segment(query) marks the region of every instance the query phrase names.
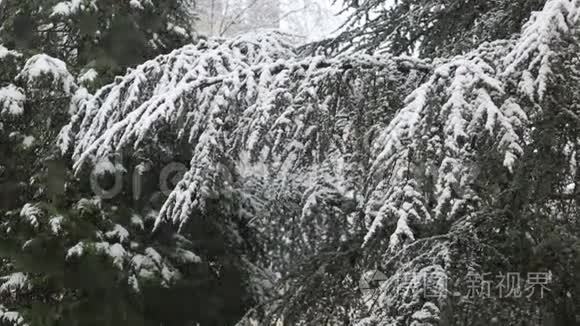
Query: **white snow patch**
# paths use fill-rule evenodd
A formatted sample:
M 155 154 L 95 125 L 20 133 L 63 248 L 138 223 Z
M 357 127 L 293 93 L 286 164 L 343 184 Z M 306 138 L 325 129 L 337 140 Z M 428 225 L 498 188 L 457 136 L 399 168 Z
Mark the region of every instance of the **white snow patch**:
M 123 243 L 127 242 L 130 236 L 129 232 L 122 226 L 118 224 L 116 224 L 112 230 L 105 233 L 106 238 L 112 240 L 114 239 L 119 241 L 119 242 Z
M 107 175 L 109 174 L 114 175 L 119 172 L 126 172 L 126 170 L 121 163 L 118 162 L 114 163 L 109 160 L 110 159 L 105 158 L 100 160 L 99 160 L 97 164 L 95 165 L 93 170 L 92 173 L 94 176 L 102 176 Z
M 131 224 L 136 227 L 137 227 L 142 230 L 144 230 L 144 224 L 143 220 L 140 216 L 136 215 L 133 215 L 131 218 Z
M 78 83 L 80 84 L 84 84 L 94 82 L 98 76 L 98 72 L 94 69 L 92 68 L 88 70 L 78 78 Z
M 66 63 L 61 60 L 51 57 L 45 54 L 39 54 L 29 58 L 21 72 L 16 78 L 24 80 L 29 84 L 32 84 L 37 79 L 43 76 L 51 76 L 53 84 L 58 84 L 66 94 L 71 94 L 75 86 L 74 79 L 67 69 Z
M 24 219 L 35 229 L 39 227 L 39 219 L 42 215 L 42 211 L 37 207 L 33 204 L 27 203 L 22 208 L 20 213 L 20 217 Z
M 0 277 L 0 281 L 3 285 L 0 285 L 0 294 L 7 293 L 13 293 L 17 291 L 28 290 L 31 288 L 28 277 L 24 274 L 20 272 L 17 272 L 4 277 Z
M 11 56 L 20 57 L 23 55 L 18 52 L 13 50 L 9 50 L 1 44 L 0 45 L 0 59 L 4 58 L 10 55 Z M 1 4 L 1 0 L 0 2 Z
M 201 262 L 201 258 L 192 252 L 188 250 L 182 249 L 177 249 L 176 252 L 175 257 L 182 263 L 199 263 Z
M 79 242 L 79 243 L 72 247 L 68 249 L 66 257 L 67 260 L 73 257 L 79 257 L 83 255 L 84 251 L 84 244 L 83 242 Z
M 62 229 L 62 222 L 64 219 L 64 217 L 62 216 L 57 216 L 55 217 L 54 217 L 49 220 L 49 224 L 51 229 L 51 232 L 55 235 L 57 235 Z
M 155 275 L 154 271 L 157 267 L 152 259 L 148 257 L 143 255 L 137 254 L 131 260 L 131 267 L 137 274 L 140 278 L 149 279 L 153 278 Z
M 31 147 L 35 141 L 36 140 L 34 136 L 32 136 L 28 135 L 30 136 L 25 136 L 23 140 L 22 139 L 22 144 L 25 149 L 27 149 Z
M 108 256 L 113 259 L 113 263 L 118 269 L 122 270 L 124 261 L 127 253 L 121 244 L 115 244 L 111 245 L 107 242 L 102 242 L 86 244 L 81 242 L 76 245 L 68 250 L 66 257 L 67 260 L 73 257 L 79 257 L 83 255 L 85 251 L 85 247 L 89 246 L 95 250 L 99 254 Z
M 71 0 L 65 1 L 59 3 L 54 6 L 52 12 L 51 16 L 69 16 L 77 13 L 82 10 L 85 10 L 90 8 L 97 9 L 95 0 L 92 0 L 87 2 L 83 0 Z
M 20 115 L 24 113 L 24 107 L 23 105 L 26 98 L 21 89 L 17 88 L 15 85 L 10 84 L 10 85 L 0 88 L 0 114 L 6 114 L 14 116 Z M 1 53 L 1 47 L 0 50 Z
M 123 268 L 123 264 L 125 257 L 127 254 L 124 248 L 119 244 L 114 244 L 107 249 L 106 252 L 113 260 L 114 265 L 120 269 L 121 271 Z
M 167 29 L 172 31 L 183 36 L 187 36 L 187 30 L 184 28 L 169 22 L 167 24 Z
M 135 292 L 138 293 L 140 292 L 139 282 L 136 276 L 135 275 L 131 275 L 128 279 L 128 283 Z
M 162 256 L 154 249 L 150 247 L 144 250 L 147 256 L 151 258 L 154 262 L 160 265 L 162 262 Z
M 19 326 L 27 326 L 29 325 L 24 322 L 24 318 L 18 312 L 14 311 L 10 311 L 4 306 L 0 304 L 0 322 L 6 323 L 10 325 Z

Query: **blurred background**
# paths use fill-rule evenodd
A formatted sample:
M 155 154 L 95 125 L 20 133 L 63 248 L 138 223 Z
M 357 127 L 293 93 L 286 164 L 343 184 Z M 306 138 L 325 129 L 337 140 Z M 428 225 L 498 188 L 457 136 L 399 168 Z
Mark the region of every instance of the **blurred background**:
M 213 36 L 230 36 L 238 33 L 264 29 L 279 29 L 285 32 L 298 36 L 306 42 L 329 37 L 335 33 L 345 19 L 345 15 L 341 13 L 343 3 L 335 3 L 331 0 L 199 0 L 196 4 L 200 21 L 196 25 L 198 33 Z

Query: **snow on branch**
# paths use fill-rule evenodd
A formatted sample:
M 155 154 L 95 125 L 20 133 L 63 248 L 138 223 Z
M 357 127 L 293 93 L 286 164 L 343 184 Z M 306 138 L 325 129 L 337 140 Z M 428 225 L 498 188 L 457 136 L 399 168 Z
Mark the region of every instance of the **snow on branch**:
M 386 220 L 397 221 L 396 230 L 391 239 L 392 246 L 397 246 L 403 239 L 414 240 L 413 233 L 409 226 L 410 222 L 416 225 L 437 218 L 451 218 L 464 209 L 474 195 L 470 189 L 471 181 L 477 174 L 472 156 L 478 150 L 473 141 L 489 138 L 496 143 L 496 151 L 511 159 L 505 161 L 508 169 L 513 169 L 513 158 L 522 155 L 520 133 L 521 124 L 512 124 L 514 115 L 525 121 L 526 116 L 516 104 L 501 106 L 505 96 L 502 82 L 495 77 L 495 69 L 477 56 L 472 58 L 458 57 L 436 68 L 431 78 L 408 97 L 405 106 L 395 117 L 374 143 L 375 158 L 372 167 L 372 175 L 377 176 L 377 182 L 371 196 L 384 205 L 376 212 L 366 211 L 375 218 L 365 239 L 369 241 Z M 436 207 L 432 211 L 427 204 L 431 198 L 425 197 L 427 192 L 435 196 Z M 427 182 L 434 183 L 434 189 L 428 192 L 424 191 Z
M 249 151 L 253 161 L 277 161 L 292 166 L 297 161 L 311 156 L 310 148 L 320 141 L 321 125 L 326 121 L 316 117 L 326 111 L 334 93 L 328 90 L 330 80 L 340 80 L 348 70 L 361 70 L 385 71 L 382 75 L 388 77 L 390 71 L 414 69 L 430 72 L 430 64 L 407 57 L 397 58 L 387 57 L 379 58 L 362 55 L 332 59 L 321 57 L 302 58 L 297 56 L 289 42 L 279 34 L 271 33 L 262 35 L 247 35 L 223 42 L 207 41 L 194 46 L 187 46 L 168 55 L 146 63 L 104 88 L 81 104 L 68 129 L 74 145 L 71 150 L 77 171 L 91 161 L 128 148 L 136 149 L 146 147 L 161 127 L 172 131 L 175 143 L 184 143 L 193 149 L 190 161 L 191 168 L 170 196 L 160 213 L 160 221 L 167 219 L 182 223 L 188 219 L 194 208 L 203 210 L 205 200 L 231 188 L 231 172 L 229 166 L 238 152 Z
M 10 294 L 20 292 L 24 292 L 30 290 L 32 286 L 31 285 L 28 276 L 20 272 L 19 272 L 8 275 L 0 277 L 0 295 L 6 294 Z
M 478 151 L 478 144 L 489 143 L 498 156 L 503 158 L 502 165 L 512 174 L 518 159 L 523 153 L 523 138 L 529 131 L 529 111 L 520 106 L 519 93 L 510 93 L 507 86 L 516 81 L 523 93 L 534 103 L 541 101 L 551 75 L 550 58 L 557 43 L 565 39 L 568 32 L 576 26 L 578 18 L 578 1 L 552 0 L 547 2 L 543 11 L 534 14 L 529 23 L 524 26 L 521 38 L 512 41 L 501 41 L 485 44 L 468 54 L 454 58 L 436 68 L 429 80 L 418 88 L 407 98 L 406 103 L 374 143 L 375 158 L 372 167 L 374 182 L 370 197 L 372 201 L 383 205 L 367 205 L 367 214 L 372 220 L 365 241 L 369 241 L 385 223 L 396 221 L 395 233 L 391 236 L 391 245 L 395 247 L 407 240 L 414 240 L 412 225 L 417 225 L 436 219 L 453 219 L 472 210 L 478 199 L 477 193 L 472 187 L 478 175 L 479 163 L 474 160 Z M 487 60 L 491 57 L 498 59 L 504 52 L 509 54 L 502 60 Z M 435 203 L 433 208 L 428 203 Z
M 533 14 L 529 22 L 524 26 L 520 37 L 512 51 L 505 58 L 504 63 L 506 67 L 503 73 L 504 78 L 516 78 L 513 81 L 522 93 L 533 99 L 537 96 L 539 100 L 543 99 L 551 72 L 551 58 L 555 55 L 554 48 L 563 35 L 569 34 L 573 29 L 578 28 L 578 23 L 580 16 L 580 2 L 576 0 L 548 0 L 545 5 L 543 10 Z
M 13 50 L 9 50 L 1 44 L 0 45 L 0 59 L 2 59 L 9 56 L 17 57 L 21 57 L 22 55 L 22 54 L 18 52 Z
M 63 1 L 58 3 L 53 7 L 52 12 L 52 16 L 69 16 L 87 8 L 95 9 L 96 10 L 97 8 L 94 0 L 87 1 L 79 0 L 72 0 L 68 1 Z
M 25 321 L 23 316 L 19 313 L 15 311 L 12 311 L 0 304 L 0 322 L 15 326 L 28 326 L 28 325 Z
M 369 231 L 365 238 L 367 243 L 387 224 L 395 230 L 390 242 L 393 248 L 415 239 L 417 225 L 437 219 L 455 219 L 472 211 L 479 200 L 474 184 L 479 172 L 477 159 L 483 147 L 498 160 L 491 163 L 506 169 L 502 173 L 512 174 L 523 151 L 523 140 L 528 130 L 529 105 L 521 105 L 521 94 L 513 91 L 514 80 L 533 78 L 540 100 L 549 78 L 549 51 L 577 23 L 577 1 L 551 0 L 525 27 L 520 38 L 487 43 L 464 55 L 431 63 L 407 57 L 375 56 L 353 54 L 330 58 L 321 56 L 301 57 L 285 37 L 276 33 L 244 35 L 231 40 L 211 40 L 188 46 L 145 63 L 92 96 L 80 96 L 75 105 L 76 113 L 60 137 L 67 140 L 62 150 L 71 154 L 78 173 L 86 165 L 116 152 L 141 150 L 166 153 L 170 156 L 183 155 L 185 147 L 190 168 L 162 207 L 157 223 L 167 220 L 182 224 L 197 210 L 205 210 L 207 199 L 233 196 L 236 191 L 236 167 L 244 154 L 249 154 L 249 162 L 263 164 L 276 173 L 282 173 L 305 166 L 320 166 L 331 150 L 340 152 L 340 131 L 333 129 L 344 110 L 368 109 L 372 99 L 359 92 L 373 78 L 402 83 L 401 72 L 412 70 L 423 73 L 426 81 L 415 88 L 385 124 L 376 123 L 378 137 L 369 137 L 371 167 L 364 171 L 364 208 Z M 339 96 L 344 87 L 351 96 L 363 98 L 357 107 L 344 107 Z M 334 192 L 324 189 L 315 193 L 327 195 Z M 313 204 L 314 196 L 304 204 Z
M 18 116 L 24 113 L 24 103 L 26 98 L 21 89 L 17 88 L 13 83 L 8 85 L 0 88 L 0 116 Z

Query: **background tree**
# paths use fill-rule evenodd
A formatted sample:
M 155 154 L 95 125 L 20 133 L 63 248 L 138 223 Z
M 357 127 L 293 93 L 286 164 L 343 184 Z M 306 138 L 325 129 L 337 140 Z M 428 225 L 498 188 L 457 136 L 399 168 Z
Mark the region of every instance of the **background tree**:
M 200 14 L 200 19 L 195 26 L 201 34 L 212 37 L 213 36 L 221 37 L 234 35 L 245 32 L 257 31 L 261 29 L 278 29 L 280 24 L 280 4 L 279 0 L 245 0 L 241 1 L 227 0 L 198 0 L 196 7 Z
M 496 0 L 474 1 L 436 0 L 432 1 L 414 0 L 389 1 L 379 0 L 348 0 L 343 2 L 350 16 L 345 25 L 345 31 L 334 40 L 327 40 L 326 45 L 336 50 L 343 51 L 349 49 L 372 52 L 384 51 L 396 54 L 408 54 L 417 53 L 423 57 L 448 56 L 465 53 L 484 42 L 508 38 L 512 35 L 518 33 L 532 11 L 541 9 L 545 0 L 522 1 L 508 1 Z
M 195 3 L 191 0 L 172 1 L 154 5 L 151 1 L 111 1 L 105 0 L 59 1 L 53 0 L 31 1 L 21 1 L 5 0 L 0 5 L 0 42 L 6 47 L 28 54 L 45 53 L 68 63 L 75 74 L 80 74 L 81 81 L 91 82 L 97 76 L 101 76 L 103 82 L 108 82 L 116 75 L 124 72 L 127 68 L 193 41 L 195 16 L 194 7 Z

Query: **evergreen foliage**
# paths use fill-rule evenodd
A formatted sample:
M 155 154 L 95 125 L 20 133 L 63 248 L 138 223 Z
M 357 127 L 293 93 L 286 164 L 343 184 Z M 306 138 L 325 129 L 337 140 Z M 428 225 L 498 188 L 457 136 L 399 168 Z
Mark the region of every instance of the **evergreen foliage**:
M 149 0 L 125 0 L 121 1 L 99 0 L 36 0 L 32 1 L 6 0 L 0 3 L 0 42 L 6 47 L 30 54 L 43 53 L 65 61 L 77 72 L 82 72 L 80 79 L 92 87 L 96 72 L 100 79 L 94 86 L 109 82 L 115 75 L 124 73 L 127 68 L 186 44 L 194 39 L 193 24 L 195 17 L 195 3 L 190 0 L 171 1 L 155 3 Z
M 580 2 L 576 0 L 517 1 L 395 1 L 345 1 L 353 11 L 345 34 L 298 50 L 290 36 L 274 32 L 247 34 L 228 39 L 201 40 L 145 62 L 95 92 L 79 86 L 63 61 L 41 53 L 31 56 L 0 46 L 0 74 L 0 151 L 0 182 L 11 185 L 11 200 L 0 200 L 0 255 L 6 262 L 0 270 L 0 325 L 102 324 L 241 325 L 522 325 L 575 325 L 580 304 L 579 193 L 580 117 Z M 469 275 L 549 275 L 547 293 L 516 297 L 490 298 L 469 295 Z M 183 168 L 169 191 L 155 182 L 172 163 Z M 91 181 L 104 183 L 119 181 L 124 185 L 116 195 L 92 194 Z M 60 15 L 76 14 L 76 9 L 100 8 L 93 0 L 87 8 L 65 1 L 51 8 Z M 528 281 L 519 278 L 513 286 L 530 290 Z M 376 277 L 379 270 L 382 278 L 368 281 L 369 290 L 358 280 Z M 150 2 L 142 1 L 130 7 L 142 11 Z M 306 55 L 308 49 L 334 55 Z

